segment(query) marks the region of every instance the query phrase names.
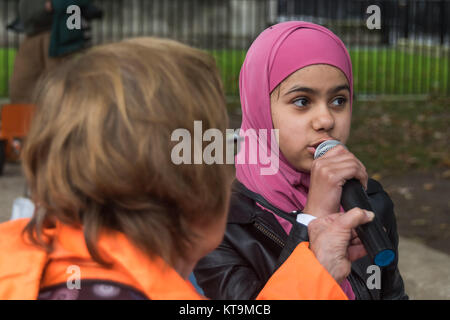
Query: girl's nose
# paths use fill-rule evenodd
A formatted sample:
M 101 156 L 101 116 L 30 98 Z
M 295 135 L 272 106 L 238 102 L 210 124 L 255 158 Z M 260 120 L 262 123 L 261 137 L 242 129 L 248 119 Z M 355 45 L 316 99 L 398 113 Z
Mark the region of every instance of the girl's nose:
M 324 105 L 318 106 L 314 115 L 313 116 L 312 125 L 314 129 L 314 130 L 318 131 L 322 130 L 327 131 L 331 130 L 334 126 L 335 121 L 333 116 L 330 111 L 327 105 L 326 104 Z

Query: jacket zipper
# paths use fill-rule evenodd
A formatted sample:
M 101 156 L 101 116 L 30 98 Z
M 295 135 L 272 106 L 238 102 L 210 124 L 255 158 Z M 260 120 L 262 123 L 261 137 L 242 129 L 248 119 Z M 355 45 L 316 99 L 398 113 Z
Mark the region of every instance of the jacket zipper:
M 284 248 L 285 244 L 283 240 L 282 240 L 276 235 L 265 227 L 264 226 L 264 225 L 260 223 L 255 221 L 254 224 L 254 226 L 266 236 L 272 240 L 278 245 L 282 248 Z

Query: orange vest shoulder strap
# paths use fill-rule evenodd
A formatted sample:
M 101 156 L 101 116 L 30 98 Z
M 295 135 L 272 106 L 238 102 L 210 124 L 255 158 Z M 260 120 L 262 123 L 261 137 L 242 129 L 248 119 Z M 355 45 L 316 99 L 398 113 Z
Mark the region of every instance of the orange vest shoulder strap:
M 319 262 L 309 248 L 309 242 L 301 242 L 281 267 L 274 273 L 256 299 L 260 300 L 347 300 L 348 298 L 339 285 Z

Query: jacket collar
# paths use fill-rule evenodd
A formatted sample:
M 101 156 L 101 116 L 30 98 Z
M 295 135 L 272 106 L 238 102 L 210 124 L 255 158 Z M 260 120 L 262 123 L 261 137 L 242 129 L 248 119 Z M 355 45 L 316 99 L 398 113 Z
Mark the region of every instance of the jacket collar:
M 0 225 L 0 252 L 4 258 L 0 259 L 0 299 L 36 299 L 40 289 L 41 280 L 47 264 L 52 259 L 63 259 L 92 260 L 86 247 L 82 230 L 58 223 L 55 229 L 46 230 L 46 234 L 53 237 L 54 251 L 50 255 L 42 248 L 32 245 L 21 232 L 30 219 L 15 220 Z M 123 233 L 116 232 L 102 232 L 97 243 L 99 252 L 103 258 L 112 263 L 113 268 L 118 269 L 140 286 L 138 289 L 151 299 L 156 300 L 201 299 L 194 287 L 180 276 L 177 272 L 158 257 L 151 259 L 128 240 Z M 99 279 L 102 279 L 101 268 L 97 266 Z

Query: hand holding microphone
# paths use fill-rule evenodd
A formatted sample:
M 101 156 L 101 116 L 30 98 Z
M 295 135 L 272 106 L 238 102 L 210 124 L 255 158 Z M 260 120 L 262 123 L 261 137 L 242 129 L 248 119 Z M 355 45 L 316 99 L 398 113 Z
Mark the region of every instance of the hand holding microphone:
M 333 140 L 328 140 L 321 143 L 317 148 L 314 157 L 318 161 L 314 161 L 311 173 L 310 192 L 304 212 L 311 214 L 317 211 L 319 215 L 323 216 L 340 210 L 326 211 L 342 204 L 343 210 L 348 211 L 357 207 L 369 211 L 373 211 L 366 193 L 368 177 L 364 167 L 361 162 L 343 146 L 339 141 Z M 382 267 L 390 265 L 395 260 L 395 252 L 391 243 L 378 218 L 376 217 L 369 223 L 358 226 L 355 230 L 373 263 Z M 321 204 L 317 202 L 321 197 L 323 202 L 331 201 L 329 204 L 325 203 Z M 324 193 L 321 195 L 317 192 L 328 192 L 332 192 L 329 194 Z M 326 179 L 322 182 L 320 179 Z
M 314 253 L 316 257 L 321 264 L 339 284 L 351 273 L 351 263 L 356 260 L 368 254 L 355 234 L 354 229 L 373 220 L 374 216 L 373 212 L 366 211 L 358 208 L 355 208 L 345 213 L 337 213 L 333 214 L 313 220 L 308 226 L 308 232 L 310 244 L 310 248 Z
M 344 145 L 340 144 L 334 147 L 313 162 L 311 170 L 308 198 L 303 212 L 319 217 L 325 216 L 331 213 L 339 212 L 342 192 L 342 188 L 346 181 L 356 177 L 365 188 L 367 187 L 368 177 L 365 167 Z M 316 154 L 321 145 L 328 141 L 337 141 L 335 140 L 326 140 L 316 149 Z

